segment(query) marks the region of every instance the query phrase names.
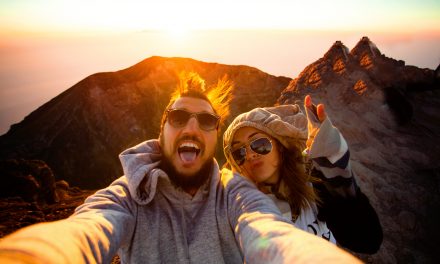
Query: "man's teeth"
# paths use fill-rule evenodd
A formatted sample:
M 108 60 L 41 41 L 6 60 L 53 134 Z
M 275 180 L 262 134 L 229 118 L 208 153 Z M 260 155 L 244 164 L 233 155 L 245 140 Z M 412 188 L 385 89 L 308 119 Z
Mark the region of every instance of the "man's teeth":
M 180 148 L 187 147 L 192 148 L 196 148 L 194 149 L 199 150 L 199 148 L 196 144 L 188 142 L 186 142 L 182 144 L 178 147 Z
M 200 151 L 200 149 L 195 143 L 189 142 L 184 142 L 179 146 L 178 151 L 180 157 L 182 161 L 186 163 L 193 162 L 194 162 L 198 155 Z

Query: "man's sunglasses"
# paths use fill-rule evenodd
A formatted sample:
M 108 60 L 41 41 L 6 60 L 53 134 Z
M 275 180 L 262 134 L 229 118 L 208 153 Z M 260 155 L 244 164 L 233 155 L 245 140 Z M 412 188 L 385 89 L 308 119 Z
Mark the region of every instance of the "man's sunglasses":
M 247 144 L 233 151 L 232 152 L 232 156 L 235 161 L 239 166 L 243 165 L 246 159 L 246 153 L 247 145 L 249 145 L 250 149 L 254 152 L 261 155 L 265 155 L 271 152 L 271 151 L 273 147 L 272 143 L 270 139 L 265 137 L 261 137 L 263 138 L 258 138 L 251 141 Z
M 202 112 L 194 113 L 181 109 L 168 109 L 166 112 L 169 124 L 176 128 L 181 128 L 185 126 L 188 122 L 190 118 L 194 116 L 197 119 L 200 129 L 207 131 L 213 130 L 218 128 L 220 117 L 212 113 Z

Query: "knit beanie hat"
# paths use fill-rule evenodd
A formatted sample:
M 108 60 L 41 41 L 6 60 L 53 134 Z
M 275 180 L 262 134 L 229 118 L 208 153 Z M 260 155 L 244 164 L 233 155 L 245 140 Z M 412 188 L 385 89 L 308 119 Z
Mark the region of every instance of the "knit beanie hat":
M 296 148 L 301 151 L 305 149 L 307 137 L 307 118 L 302 112 L 299 106 L 295 104 L 296 105 L 283 105 L 274 107 L 256 108 L 248 112 L 241 114 L 234 119 L 225 132 L 223 136 L 223 143 L 224 153 L 227 160 L 233 167 L 238 168 L 238 166 L 232 156 L 231 144 L 235 134 L 241 127 L 253 127 L 274 138 L 280 142 L 285 148 L 290 149 Z

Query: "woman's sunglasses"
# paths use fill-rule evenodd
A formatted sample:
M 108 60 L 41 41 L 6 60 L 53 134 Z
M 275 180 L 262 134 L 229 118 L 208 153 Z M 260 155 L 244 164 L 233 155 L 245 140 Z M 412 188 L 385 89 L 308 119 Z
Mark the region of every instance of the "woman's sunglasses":
M 271 140 L 268 138 L 264 137 L 262 138 L 258 138 L 251 141 L 247 144 L 233 151 L 232 152 L 232 156 L 236 163 L 240 166 L 245 162 L 247 145 L 249 145 L 250 149 L 254 152 L 261 155 L 265 155 L 271 152 L 271 151 L 273 147 Z
M 197 120 L 200 128 L 203 130 L 208 131 L 213 130 L 218 128 L 220 117 L 216 115 L 211 113 L 203 112 L 194 113 L 181 109 L 169 109 L 166 111 L 168 123 L 176 128 L 181 128 L 185 126 L 188 122 L 190 118 L 194 116 Z

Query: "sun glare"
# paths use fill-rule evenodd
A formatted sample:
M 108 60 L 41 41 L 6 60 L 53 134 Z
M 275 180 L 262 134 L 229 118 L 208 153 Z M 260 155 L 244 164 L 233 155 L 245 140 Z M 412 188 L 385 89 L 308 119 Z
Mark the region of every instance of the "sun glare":
M 385 28 L 391 30 L 412 28 L 416 30 L 437 28 L 439 4 L 432 4 L 426 7 L 419 5 L 410 7 L 394 3 L 384 4 L 378 9 L 375 5 L 357 1 L 346 2 L 341 0 L 327 1 L 321 0 L 312 2 L 279 0 L 265 1 L 239 0 L 211 1 L 196 0 L 180 1 L 175 0 L 147 1 L 134 0 L 126 1 L 104 0 L 93 0 L 61 1 L 39 0 L 26 3 L 21 1 L 6 1 L 0 4 L 0 28 L 23 30 L 48 31 L 128 31 L 157 30 L 165 31 L 175 37 L 181 37 L 187 34 L 188 30 L 222 29 L 256 29 L 335 30 L 360 29 L 381 30 Z M 341 13 L 343 9 L 351 11 Z M 26 20 L 21 19 L 25 16 Z
M 173 38 L 177 39 L 181 39 L 185 38 L 188 34 L 189 30 L 183 27 L 172 27 L 174 28 L 165 29 L 166 34 Z

